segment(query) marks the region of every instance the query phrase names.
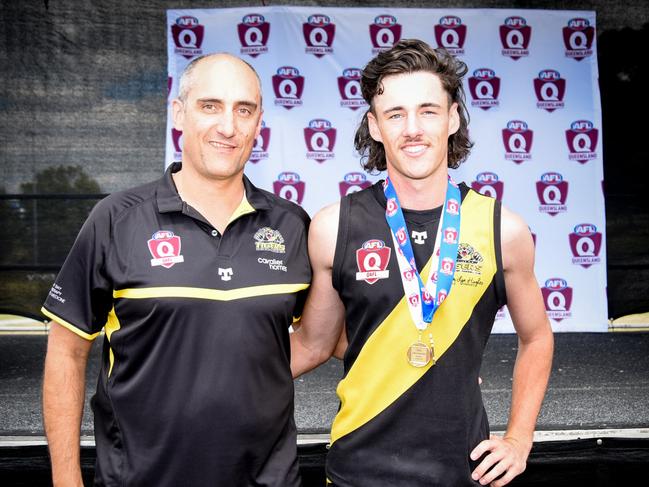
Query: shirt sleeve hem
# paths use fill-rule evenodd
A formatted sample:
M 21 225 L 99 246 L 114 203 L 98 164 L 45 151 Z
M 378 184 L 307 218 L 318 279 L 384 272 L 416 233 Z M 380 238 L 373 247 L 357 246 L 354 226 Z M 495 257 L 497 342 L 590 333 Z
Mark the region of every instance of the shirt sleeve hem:
M 87 333 L 83 331 L 76 326 L 61 318 L 48 310 L 43 306 L 40 311 L 46 316 L 81 337 L 89 341 L 92 341 L 101 333 L 99 332 L 92 334 Z

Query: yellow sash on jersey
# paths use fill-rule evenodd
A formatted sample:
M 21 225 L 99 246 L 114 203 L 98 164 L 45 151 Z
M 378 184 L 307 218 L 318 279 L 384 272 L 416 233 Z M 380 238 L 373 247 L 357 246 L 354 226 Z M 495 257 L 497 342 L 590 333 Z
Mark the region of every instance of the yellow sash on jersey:
M 408 349 L 418 338 L 418 331 L 413 323 L 404 297 L 367 340 L 347 375 L 338 385 L 337 394 L 341 402 L 341 407 L 332 425 L 331 438 L 332 443 L 370 421 L 397 399 L 423 376 L 433 364 L 420 368 L 414 367 L 408 363 L 406 353 Z M 483 257 L 481 274 L 472 276 L 472 285 L 458 285 L 458 281 L 465 273 L 456 271 L 454 283 L 448 296 L 438 309 L 423 338 L 427 341 L 428 332 L 432 332 L 436 359 L 440 358 L 456 339 L 472 314 L 474 308 L 491 282 L 496 272 L 493 227 L 493 216 L 494 200 L 470 191 L 464 199 L 461 209 L 460 241 L 468 243 Z M 426 282 L 431 264 L 430 259 L 422 271 L 422 280 Z

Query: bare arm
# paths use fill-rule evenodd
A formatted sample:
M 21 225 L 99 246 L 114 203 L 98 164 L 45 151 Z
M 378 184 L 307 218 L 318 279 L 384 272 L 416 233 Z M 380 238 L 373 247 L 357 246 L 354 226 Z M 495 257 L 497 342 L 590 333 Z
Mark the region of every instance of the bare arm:
M 309 235 L 309 252 L 313 274 L 313 278 L 300 323 L 296 331 L 291 334 L 291 367 L 294 378 L 314 368 L 331 357 L 334 352 L 340 353 L 339 338 L 343 346 L 346 341 L 341 338 L 344 320 L 344 307 L 332 283 L 332 272 L 338 226 L 339 203 L 325 208 L 316 214 L 310 226 Z
M 519 347 L 514 368 L 512 390 L 512 402 L 507 429 L 503 438 L 495 437 L 480 443 L 470 456 L 476 459 L 486 452 L 491 452 L 474 471 L 474 478 L 497 487 L 505 485 L 523 471 L 533 442 L 533 433 L 547 385 L 551 368 L 553 349 L 553 334 L 546 315 L 542 297 L 534 272 L 534 247 L 530 232 L 525 223 L 520 217 L 503 207 L 502 216 L 502 233 L 501 237 L 504 273 L 509 311 L 519 340 Z M 503 477 L 495 481 L 497 477 L 504 473 Z M 493 464 L 493 469 L 485 474 Z
M 51 322 L 45 365 L 43 389 L 43 411 L 45 430 L 48 441 L 52 465 L 53 486 L 83 486 L 80 467 L 80 432 L 82 413 L 85 395 L 85 370 L 92 342 L 77 335 L 55 322 Z

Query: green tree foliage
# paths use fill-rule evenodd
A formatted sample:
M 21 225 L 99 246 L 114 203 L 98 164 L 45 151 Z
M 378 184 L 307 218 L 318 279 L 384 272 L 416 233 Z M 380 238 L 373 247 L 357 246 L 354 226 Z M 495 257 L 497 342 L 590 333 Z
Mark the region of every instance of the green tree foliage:
M 84 194 L 91 195 L 100 195 L 100 185 L 79 166 L 53 166 L 38 172 L 32 181 L 21 184 L 23 194 L 54 195 L 58 197 L 50 199 L 42 199 L 24 200 L 29 232 L 29 242 L 24 243 L 31 246 L 31 264 L 37 265 L 42 264 L 61 265 L 75 239 L 78 232 L 98 198 L 88 199 L 61 199 L 60 196 Z
M 22 194 L 38 196 L 40 198 L 0 199 L 0 312 L 10 312 L 31 316 L 38 316 L 40 307 L 55 277 L 58 268 L 63 262 L 89 212 L 101 197 L 99 184 L 79 166 L 53 166 L 38 172 L 32 180 L 21 184 Z M 88 199 L 65 198 L 66 195 L 81 195 L 97 195 Z M 0 194 L 6 194 L 4 188 L 0 187 Z M 52 195 L 52 198 L 42 198 L 43 195 Z

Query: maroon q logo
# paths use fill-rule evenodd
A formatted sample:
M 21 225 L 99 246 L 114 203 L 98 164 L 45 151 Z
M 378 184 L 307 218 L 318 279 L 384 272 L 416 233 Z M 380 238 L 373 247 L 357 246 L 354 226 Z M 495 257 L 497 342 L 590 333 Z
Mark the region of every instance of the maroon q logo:
M 587 223 L 582 223 L 574 227 L 574 231 L 569 236 L 569 242 L 571 251 L 573 255 L 572 263 L 587 268 L 594 264 L 602 262 L 599 256 L 602 243 L 602 234 L 598 231 L 595 225 Z
M 265 125 L 265 121 L 262 121 L 262 127 L 259 135 L 255 140 L 254 146 L 249 159 L 252 163 L 256 163 L 263 159 L 268 159 L 268 148 L 270 140 L 271 133 L 271 129 Z
M 327 119 L 314 119 L 309 122 L 309 126 L 304 129 L 304 137 L 308 151 L 306 155 L 307 159 L 313 159 L 320 163 L 335 157 L 333 150 L 335 145 L 336 135 L 336 130 Z
M 367 104 L 363 98 L 360 84 L 361 74 L 361 70 L 357 68 L 348 68 L 343 71 L 342 76 L 337 78 L 339 91 L 341 98 L 340 107 L 347 107 L 353 110 L 357 110 L 358 108 L 367 106 Z
M 472 98 L 472 105 L 480 108 L 486 110 L 499 105 L 498 99 L 500 87 L 500 78 L 496 77 L 495 71 L 488 68 L 482 68 L 474 71 L 473 76 L 468 79 L 469 88 Z
M 341 197 L 357 192 L 363 189 L 370 187 L 372 183 L 368 181 L 366 175 L 362 173 L 358 172 L 351 172 L 344 175 L 343 180 L 339 184 L 339 188 Z
M 276 195 L 297 204 L 301 204 L 303 200 L 305 192 L 305 183 L 300 180 L 300 176 L 294 172 L 283 172 L 278 175 L 277 180 L 273 184 L 273 190 Z
M 201 46 L 203 41 L 204 33 L 204 26 L 200 24 L 197 18 L 192 16 L 183 16 L 176 19 L 175 23 L 171 27 L 172 36 L 175 46 L 174 52 L 188 59 L 202 54 Z
M 369 31 L 370 37 L 373 47 L 373 54 L 392 48 L 401 38 L 401 34 L 402 26 L 397 23 L 396 17 L 389 15 L 380 15 L 375 18 L 374 23 L 369 26 Z
M 533 80 L 534 89 L 537 99 L 537 107 L 551 112 L 558 108 L 564 108 L 564 98 L 566 87 L 566 80 L 562 78 L 557 70 L 547 69 L 540 72 L 538 78 Z
M 241 46 L 241 55 L 249 55 L 254 58 L 260 54 L 268 52 L 267 43 L 269 39 L 270 29 L 270 25 L 261 14 L 249 14 L 244 16 L 241 23 L 237 27 L 238 36 Z
M 467 34 L 467 26 L 463 25 L 460 17 L 450 15 L 440 18 L 439 23 L 434 26 L 434 34 L 438 47 L 442 47 L 455 56 L 464 55 L 464 46 Z
M 277 74 L 272 77 L 272 83 L 276 98 L 275 105 L 285 106 L 288 110 L 296 106 L 301 106 L 302 102 L 301 98 L 304 87 L 304 77 L 301 76 L 298 69 L 290 66 L 285 66 L 277 69 Z
M 541 290 L 545 305 L 546 311 L 548 317 L 558 322 L 571 316 L 571 307 L 573 295 L 573 291 L 565 279 L 559 278 L 552 278 L 547 280 Z
M 502 200 L 504 189 L 504 185 L 502 181 L 500 181 L 498 175 L 492 172 L 483 172 L 476 175 L 476 180 L 472 182 L 471 187 L 473 189 L 481 194 L 494 198 L 498 200 Z
M 569 184 L 564 179 L 561 174 L 554 172 L 548 172 L 541 175 L 540 180 L 536 182 L 536 190 L 540 205 L 538 210 L 542 213 L 546 213 L 554 216 L 559 213 L 563 213 L 567 211 L 566 203 L 568 194 Z
M 566 130 L 566 139 L 569 151 L 570 151 L 569 158 L 583 164 L 597 157 L 596 148 L 598 140 L 598 131 L 594 126 L 592 122 L 585 120 L 573 121 L 569 130 Z
M 569 21 L 567 26 L 562 29 L 564 44 L 566 49 L 565 53 L 566 57 L 572 58 L 579 61 L 593 54 L 592 45 L 595 34 L 594 28 L 590 24 L 588 20 L 583 18 L 574 18 Z
M 531 37 L 531 28 L 523 17 L 513 16 L 505 19 L 504 24 L 499 27 L 500 40 L 503 48 L 501 52 L 503 56 L 509 57 L 516 61 L 522 57 L 529 56 L 529 52 L 528 48 Z
M 182 152 L 182 131 L 180 131 L 174 128 L 172 128 L 171 132 L 174 149 L 176 154 L 176 158 L 179 159 Z
M 529 129 L 526 122 L 519 120 L 512 120 L 507 123 L 507 127 L 502 130 L 503 141 L 505 149 L 505 159 L 513 161 L 518 164 L 531 159 L 531 151 L 533 139 L 533 131 Z
M 333 44 L 335 33 L 335 25 L 328 16 L 320 14 L 309 16 L 307 22 L 303 24 L 303 34 L 306 45 L 305 52 L 308 54 L 313 54 L 319 58 L 327 54 L 333 53 L 332 42 Z

